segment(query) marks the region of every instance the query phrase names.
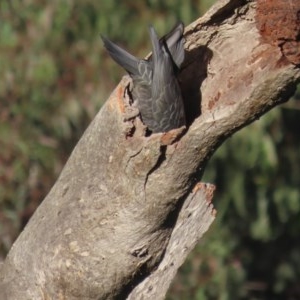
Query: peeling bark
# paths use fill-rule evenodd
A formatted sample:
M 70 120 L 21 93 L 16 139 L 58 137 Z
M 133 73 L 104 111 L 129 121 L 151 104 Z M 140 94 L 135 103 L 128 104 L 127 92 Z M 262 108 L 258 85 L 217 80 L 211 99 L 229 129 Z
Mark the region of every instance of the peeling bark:
M 253 121 L 273 107 L 289 99 L 300 79 L 300 71 L 294 59 L 288 59 L 282 46 L 261 36 L 261 29 L 257 17 L 256 8 L 260 1 L 233 0 L 220 0 L 207 14 L 187 27 L 185 32 L 186 46 L 186 57 L 180 76 L 188 123 L 188 127 L 165 133 L 146 135 L 144 126 L 136 115 L 127 95 L 127 90 L 130 79 L 125 76 L 90 125 L 75 148 L 57 181 L 11 249 L 0 271 L 0 283 L 1 299 L 127 299 L 163 299 L 172 279 L 188 254 L 212 222 L 215 214 L 211 202 L 213 187 L 209 185 L 197 184 L 208 160 L 220 144 L 235 132 Z M 298 2 L 294 0 L 295 8 L 291 13 L 300 11 Z

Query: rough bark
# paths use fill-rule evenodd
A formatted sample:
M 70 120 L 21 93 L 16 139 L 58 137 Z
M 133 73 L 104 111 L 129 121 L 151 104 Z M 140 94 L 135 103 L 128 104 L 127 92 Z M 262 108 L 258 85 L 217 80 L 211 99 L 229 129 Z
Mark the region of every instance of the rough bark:
M 299 63 L 297 54 L 299 34 L 285 42 L 281 35 L 267 33 L 278 32 L 269 26 L 270 15 L 264 16 L 266 1 L 221 0 L 203 17 L 186 28 L 186 58 L 180 76 L 188 122 L 187 129 L 175 130 L 169 133 L 146 136 L 144 127 L 138 117 L 130 116 L 131 105 L 127 93 L 129 78 L 125 76 L 88 128 L 75 148 L 57 181 L 13 246 L 0 270 L 0 289 L 2 299 L 128 299 L 163 299 L 171 280 L 189 252 L 207 229 L 214 218 L 214 211 L 210 203 L 213 187 L 196 183 L 200 178 L 207 162 L 215 150 L 225 139 L 275 106 L 289 99 L 300 79 Z M 299 14 L 299 5 L 294 1 L 296 8 L 285 13 Z M 297 17 L 290 22 L 297 23 Z

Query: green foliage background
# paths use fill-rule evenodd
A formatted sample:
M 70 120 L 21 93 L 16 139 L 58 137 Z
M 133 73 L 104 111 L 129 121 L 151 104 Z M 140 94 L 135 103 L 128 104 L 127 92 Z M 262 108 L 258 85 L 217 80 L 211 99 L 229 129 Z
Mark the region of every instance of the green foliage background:
M 50 189 L 79 138 L 124 73 L 105 53 L 99 35 L 104 34 L 124 46 L 137 56 L 144 57 L 150 50 L 147 27 L 151 22 L 161 35 L 168 31 L 179 18 L 188 24 L 203 14 L 214 1 L 189 0 L 163 1 L 156 0 L 140 1 L 129 0 L 123 1 L 112 0 L 108 1 L 76 0 L 56 1 L 34 0 L 2 0 L 0 6 L 0 253 L 3 258 L 35 209 Z M 300 217 L 299 185 L 300 181 L 299 125 L 300 109 L 298 92 L 290 102 L 272 111 L 262 118 L 233 136 L 216 152 L 205 173 L 205 180 L 216 184 L 218 189 L 214 200 L 218 213 L 215 223 L 181 269 L 168 295 L 169 299 L 300 299 L 300 251 L 299 247 Z

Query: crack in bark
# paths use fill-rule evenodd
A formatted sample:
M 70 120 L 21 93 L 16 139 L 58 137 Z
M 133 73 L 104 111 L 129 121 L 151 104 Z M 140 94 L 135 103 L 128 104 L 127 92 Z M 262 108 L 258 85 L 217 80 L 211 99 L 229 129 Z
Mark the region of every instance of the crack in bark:
M 125 165 L 125 174 L 126 172 L 126 171 L 130 162 L 133 158 L 137 156 L 142 152 L 143 148 L 143 147 L 141 148 L 134 153 L 129 156 Z
M 149 176 L 159 168 L 161 164 L 165 161 L 166 157 L 166 154 L 167 146 L 161 145 L 160 148 L 161 153 L 160 154 L 155 165 L 147 172 L 144 184 L 144 188 L 145 202 L 146 200 L 146 187 L 148 180 Z

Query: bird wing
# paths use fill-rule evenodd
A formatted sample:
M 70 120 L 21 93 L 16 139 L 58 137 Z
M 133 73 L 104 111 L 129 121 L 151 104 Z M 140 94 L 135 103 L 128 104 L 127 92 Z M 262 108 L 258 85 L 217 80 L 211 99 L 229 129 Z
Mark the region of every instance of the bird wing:
M 153 27 L 151 25 L 150 30 L 150 35 L 153 51 L 152 61 L 153 65 L 152 94 L 152 107 L 153 117 L 156 121 L 157 125 L 155 129 L 152 130 L 155 132 L 161 132 L 180 127 L 185 124 L 183 102 L 180 88 L 175 75 L 173 62 L 169 52 L 164 43 L 163 40 L 159 40 Z M 182 47 L 180 51 L 185 51 Z
M 120 65 L 130 74 L 137 75 L 139 71 L 138 68 L 139 59 L 135 57 L 108 39 L 103 36 L 101 36 L 102 39 L 105 47 L 109 53 L 112 58 Z
M 168 48 L 173 60 L 179 69 L 184 59 L 184 43 L 185 41 L 183 37 L 184 26 L 182 22 L 178 22 L 170 32 L 163 37 L 162 38 L 163 42 L 166 43 L 167 47 Z

